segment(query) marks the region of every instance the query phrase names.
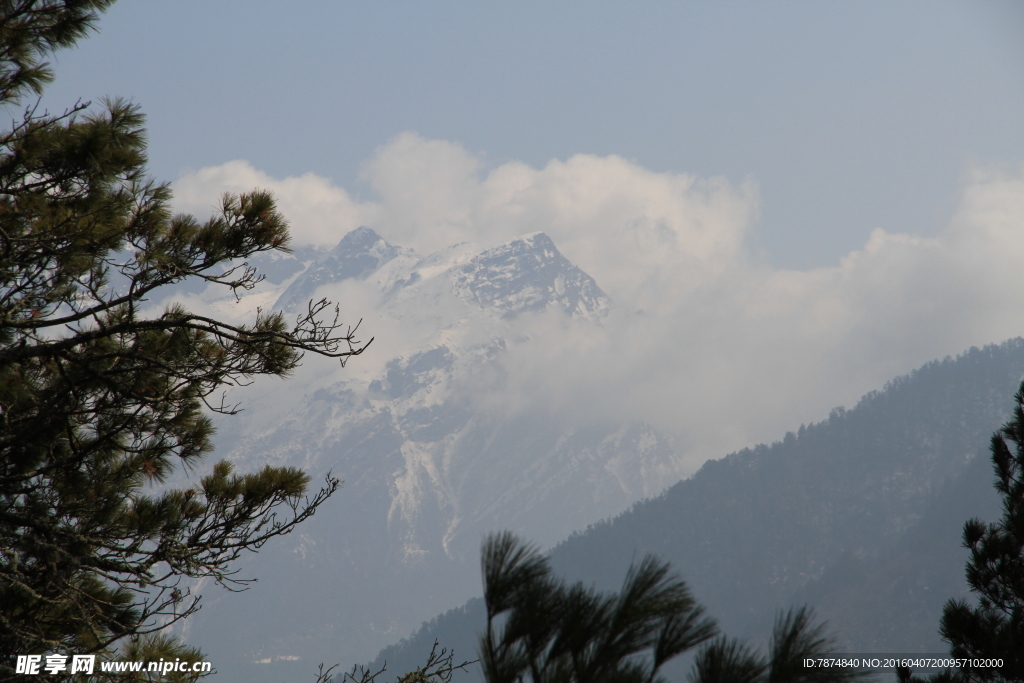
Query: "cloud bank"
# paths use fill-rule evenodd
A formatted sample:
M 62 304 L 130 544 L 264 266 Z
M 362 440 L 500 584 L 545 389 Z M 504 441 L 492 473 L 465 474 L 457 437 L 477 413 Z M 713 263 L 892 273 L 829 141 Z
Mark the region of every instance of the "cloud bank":
M 487 246 L 536 230 L 546 231 L 569 259 L 593 276 L 615 303 L 616 309 L 603 329 L 542 314 L 521 321 L 532 342 L 517 348 L 506 358 L 510 400 L 596 417 L 609 414 L 643 418 L 681 438 L 687 453 L 686 468 L 757 441 L 774 440 L 803 422 L 823 419 L 835 405 L 852 405 L 859 396 L 929 360 L 1024 333 L 1024 169 L 976 169 L 966 173 L 954 217 L 933 238 L 904 233 L 872 232 L 866 244 L 837 263 L 802 271 L 778 269 L 750 250 L 758 209 L 757 185 L 675 173 L 657 173 L 615 156 L 577 155 L 536 169 L 514 161 L 486 170 L 482 161 L 458 145 L 405 133 L 380 148 L 363 166 L 363 177 L 379 196 L 374 202 L 358 202 L 347 192 L 312 174 L 278 180 L 240 160 L 190 173 L 175 183 L 177 208 L 205 215 L 216 205 L 219 193 L 261 187 L 273 191 L 292 226 L 296 244 L 334 245 L 349 230 L 367 224 L 390 241 L 426 253 L 463 240 Z

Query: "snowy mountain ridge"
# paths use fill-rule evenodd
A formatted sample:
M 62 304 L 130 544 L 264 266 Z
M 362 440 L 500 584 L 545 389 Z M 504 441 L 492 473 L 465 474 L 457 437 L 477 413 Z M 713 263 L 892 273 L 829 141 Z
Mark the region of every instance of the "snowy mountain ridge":
M 511 318 L 525 311 L 537 311 L 554 304 L 569 314 L 588 318 L 598 316 L 610 307 L 610 301 L 592 278 L 567 260 L 544 232 L 534 232 L 481 251 L 468 243 L 456 244 L 421 258 L 411 249 L 391 245 L 370 228 L 361 227 L 346 235 L 336 247 L 317 259 L 286 287 L 275 303 L 274 308 L 289 311 L 305 305 L 314 295 L 319 287 L 352 279 L 374 282 L 386 302 L 398 304 L 441 294 L 435 288 L 447 289 L 464 301 L 492 315 Z
M 328 470 L 345 480 L 345 486 L 299 534 L 261 551 L 249 564 L 269 588 L 245 598 L 214 599 L 190 628 L 222 656 L 257 661 L 330 652 L 343 659 L 362 661 L 436 612 L 478 592 L 478 549 L 482 534 L 508 528 L 546 545 L 663 489 L 680 478 L 679 458 L 673 443 L 646 423 L 557 417 L 540 405 L 512 406 L 506 389 L 517 368 L 505 361 L 511 349 L 532 343 L 519 325 L 522 315 L 542 313 L 599 326 L 612 304 L 593 279 L 563 256 L 545 232 L 534 232 L 485 249 L 464 242 L 422 257 L 411 249 L 391 244 L 365 226 L 347 234 L 334 249 L 297 252 L 291 261 L 275 254 L 261 301 L 273 300 L 289 317 L 305 309 L 310 298 L 344 299 L 343 287 L 358 286 L 376 294 L 374 317 L 402 333 L 405 352 L 385 362 L 375 378 L 350 377 L 303 392 L 293 379 L 287 391 L 300 398 L 282 403 L 284 394 L 267 394 L 248 406 L 248 414 L 220 423 L 216 450 L 247 471 L 267 463 L 301 467 L 315 478 Z M 339 615 L 333 627 L 312 632 L 301 623 L 287 630 L 239 614 L 258 605 L 263 613 L 328 609 Z M 359 586 L 355 593 L 337 587 Z

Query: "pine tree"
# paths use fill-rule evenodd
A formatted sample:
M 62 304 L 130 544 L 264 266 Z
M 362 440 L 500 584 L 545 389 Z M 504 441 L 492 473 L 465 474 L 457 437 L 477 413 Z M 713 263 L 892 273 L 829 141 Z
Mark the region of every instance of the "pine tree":
M 173 623 L 198 609 L 198 596 L 190 595 L 183 578 L 209 577 L 227 586 L 239 581 L 234 560 L 307 519 L 340 483 L 329 475 L 324 487 L 307 495 L 308 475 L 293 468 L 270 468 L 239 475 L 224 461 L 189 489 L 158 487 L 176 467 L 196 468 L 211 448 L 212 424 L 205 408 L 230 414 L 234 409 L 212 398 L 226 386 L 247 382 L 255 375 L 288 375 L 307 351 L 343 360 L 362 351 L 352 329 L 342 329 L 325 300 L 313 305 L 290 327 L 279 313 L 258 312 L 250 325 L 233 325 L 174 306 L 150 315 L 143 306 L 163 288 L 193 277 L 237 292 L 253 288 L 261 278 L 244 260 L 268 249 L 287 251 L 288 229 L 269 194 L 258 191 L 224 198 L 219 214 L 205 221 L 169 212 L 170 187 L 147 179 L 143 118 L 137 107 L 120 100 L 108 100 L 99 111 L 82 102 L 57 116 L 42 112 L 31 102 L 53 76 L 43 57 L 84 37 L 113 0 L 0 0 L 0 105 L 25 111 L 0 138 L 0 680 L 12 676 L 15 655 L 46 652 L 97 653 Z
M 966 566 L 966 579 L 972 591 L 977 594 L 977 604 L 973 606 L 963 599 L 951 599 L 945 604 L 939 630 L 944 640 L 949 643 L 951 657 L 963 660 L 964 665 L 929 676 L 914 675 L 910 668 L 902 668 L 897 671 L 899 683 L 963 683 L 967 682 L 1006 683 L 1024 681 L 1024 382 L 1014 397 L 1015 405 L 1011 419 L 992 436 L 990 446 L 996 479 L 995 488 L 1002 496 L 1003 515 L 997 523 L 987 524 L 976 518 L 964 523 L 963 544 L 971 553 Z
M 951 646 L 951 656 L 973 660 L 1003 660 L 1003 667 L 971 666 L 961 669 L 962 678 L 969 681 L 1024 681 L 1024 382 L 1016 394 L 1013 416 L 991 439 L 992 460 L 996 476 L 995 487 L 1002 496 L 1003 515 L 997 523 L 987 524 L 977 519 L 969 520 L 964 526 L 963 543 L 971 552 L 965 571 L 970 589 L 978 595 L 977 605 L 971 606 L 964 600 L 950 600 L 945 606 L 940 628 L 941 635 Z
M 776 620 L 766 656 L 735 639 L 719 637 L 702 648 L 695 659 L 691 673 L 688 677 L 689 683 L 853 683 L 867 677 L 868 671 L 846 667 L 807 667 L 804 660 L 826 657 L 835 652 L 835 640 L 826 633 L 825 624 L 814 622 L 813 611 L 804 606 L 779 615 Z
M 651 683 L 664 680 L 657 672 L 669 660 L 716 635 L 715 623 L 694 600 L 684 582 L 670 571 L 669 565 L 650 556 L 630 568 L 619 594 L 605 594 L 579 583 L 570 586 L 552 576 L 547 560 L 536 549 L 507 532 L 486 538 L 482 552 L 487 628 L 480 640 L 480 655 L 487 683 Z
M 671 571 L 669 565 L 649 555 L 630 567 L 620 593 L 602 593 L 579 582 L 571 586 L 553 577 L 546 557 L 508 532 L 486 538 L 482 553 L 487 628 L 480 638 L 480 655 L 486 683 L 665 683 L 658 671 L 670 660 L 701 644 L 688 679 L 692 683 L 857 683 L 869 674 L 864 670 L 834 667 L 805 667 L 805 659 L 822 657 L 834 651 L 835 642 L 809 608 L 792 609 L 777 618 L 767 657 L 734 638 L 719 636 L 716 623 L 693 598 L 684 581 Z

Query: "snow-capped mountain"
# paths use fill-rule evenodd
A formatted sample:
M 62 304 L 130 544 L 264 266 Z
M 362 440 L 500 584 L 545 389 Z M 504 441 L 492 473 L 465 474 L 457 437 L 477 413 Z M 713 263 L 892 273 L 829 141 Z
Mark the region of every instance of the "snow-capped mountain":
M 449 277 L 455 290 L 464 300 L 476 302 L 483 310 L 501 311 L 504 317 L 511 317 L 524 311 L 536 311 L 553 305 L 562 309 L 566 314 L 590 318 L 608 308 L 608 300 L 591 277 L 564 258 L 547 235 L 537 232 L 476 255 L 466 263 L 450 268 Z
M 487 249 L 463 243 L 423 257 L 406 248 L 389 244 L 372 230 L 359 227 L 328 252 L 297 254 L 291 266 L 275 260 L 277 307 L 293 315 L 311 299 L 332 296 L 332 289 L 356 283 L 377 294 L 379 319 L 408 332 L 411 351 L 387 361 L 375 378 L 343 379 L 283 406 L 275 395 L 255 402 L 246 416 L 222 422 L 217 452 L 247 471 L 266 463 L 298 466 L 315 476 L 330 471 L 345 480 L 344 488 L 294 535 L 264 548 L 245 565 L 244 574 L 260 577 L 260 588 L 240 596 L 209 592 L 208 607 L 191 621 L 189 638 L 215 656 L 250 661 L 290 661 L 309 669 L 322 661 L 368 661 L 379 648 L 410 632 L 420 621 L 479 592 L 478 549 L 483 533 L 508 528 L 547 545 L 679 480 L 678 458 L 671 443 L 647 424 L 556 418 L 542 406 L 510 406 L 504 391 L 515 368 L 504 362 L 511 348 L 532 343 L 518 325 L 523 315 L 544 313 L 599 326 L 612 303 L 591 277 L 567 260 L 545 233 L 533 233 Z
M 414 257 L 411 251 L 390 245 L 369 228 L 361 227 L 347 234 L 337 246 L 313 262 L 287 287 L 275 303 L 275 309 L 290 310 L 306 305 L 318 287 L 350 279 L 363 279 L 377 271 L 385 264 L 400 256 Z
M 336 247 L 316 260 L 290 283 L 278 299 L 274 308 L 288 311 L 304 306 L 321 287 L 351 279 L 362 280 L 373 279 L 388 297 L 404 302 L 421 297 L 427 283 L 439 280 L 464 302 L 474 304 L 484 313 L 509 318 L 526 311 L 537 311 L 554 305 L 570 315 L 590 318 L 607 310 L 610 302 L 593 279 L 566 259 L 546 234 L 538 232 L 523 236 L 502 245 L 477 252 L 467 243 L 458 244 L 420 259 L 413 250 L 391 245 L 369 228 L 361 227 L 347 234 Z

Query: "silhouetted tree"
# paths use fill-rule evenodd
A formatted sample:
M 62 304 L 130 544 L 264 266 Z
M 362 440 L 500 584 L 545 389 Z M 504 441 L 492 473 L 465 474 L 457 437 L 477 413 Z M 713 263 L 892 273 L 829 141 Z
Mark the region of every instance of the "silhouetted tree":
M 603 593 L 579 583 L 570 586 L 552 576 L 546 557 L 508 532 L 486 538 L 482 552 L 487 628 L 480 640 L 480 657 L 488 683 L 614 683 L 665 681 L 657 672 L 670 659 L 716 635 L 715 623 L 694 600 L 684 582 L 670 571 L 668 565 L 649 556 L 630 568 L 619 593 Z
M 766 656 L 735 639 L 720 637 L 701 648 L 695 660 L 688 680 L 693 683 L 851 683 L 865 678 L 869 673 L 859 669 L 840 667 L 807 667 L 804 660 L 835 656 L 835 640 L 826 634 L 826 624 L 814 622 L 813 611 L 804 607 L 783 613 L 776 620 Z
M 927 677 L 913 676 L 909 669 L 900 670 L 897 677 L 904 683 L 960 681 L 983 682 L 1024 681 L 1024 382 L 1014 397 L 1013 417 L 992 436 L 990 447 L 996 479 L 995 487 L 1002 497 L 1003 515 L 997 523 L 987 524 L 976 518 L 964 523 L 963 544 L 971 552 L 966 567 L 966 579 L 972 591 L 977 594 L 977 604 L 973 605 L 962 599 L 951 599 L 945 605 L 940 625 L 940 634 L 950 645 L 950 656 L 967 661 L 966 666 Z M 977 660 L 1002 660 L 1002 667 L 972 665 Z
M 1003 667 L 969 667 L 962 670 L 966 679 L 972 681 L 1024 681 L 1024 383 L 1016 394 L 1013 416 L 991 439 L 992 460 L 996 476 L 995 487 L 1002 497 L 1003 515 L 998 522 L 989 525 L 975 518 L 964 524 L 963 543 L 970 551 L 966 572 L 968 584 L 978 596 L 978 603 L 973 607 L 964 600 L 950 600 L 944 608 L 940 632 L 951 647 L 951 654 L 957 658 L 980 659 L 1003 659 Z
M 156 491 L 148 485 L 163 482 L 176 466 L 195 468 L 211 447 L 212 424 L 203 407 L 230 414 L 234 409 L 210 398 L 227 385 L 245 383 L 254 375 L 287 375 L 306 351 L 343 359 L 363 351 L 350 328 L 343 331 L 322 300 L 289 327 L 280 314 L 257 312 L 252 325 L 233 325 L 174 306 L 150 315 L 143 307 L 162 288 L 192 277 L 236 291 L 251 289 L 261 279 L 243 259 L 267 250 L 287 250 L 288 226 L 265 191 L 225 197 L 218 215 L 202 223 L 190 216 L 170 214 L 170 187 L 147 180 L 143 119 L 135 105 L 111 100 L 98 112 L 81 103 L 57 116 L 39 112 L 31 102 L 10 130 L 0 134 L 0 679 L 13 676 L 14 655 L 40 652 L 96 653 L 122 639 L 157 630 L 194 612 L 199 602 L 181 583 L 182 577 L 207 577 L 226 584 L 236 581 L 233 560 L 307 519 L 339 485 L 330 475 L 322 489 L 306 498 L 308 475 L 296 469 L 267 467 L 253 474 L 237 474 L 223 461 L 191 488 Z M 8 112 L 39 92 L 53 77 L 42 57 L 83 37 L 111 0 L 0 0 L 0 103 Z
M 664 664 L 684 652 L 703 643 L 688 678 L 691 683 L 852 683 L 865 677 L 868 672 L 846 668 L 805 666 L 804 660 L 833 654 L 835 643 L 807 607 L 789 611 L 776 620 L 767 657 L 733 638 L 717 637 L 717 625 L 696 602 L 684 582 L 664 563 L 651 556 L 631 566 L 619 593 L 603 593 L 579 583 L 568 585 L 552 576 L 546 556 L 507 532 L 486 538 L 482 552 L 487 627 L 480 639 L 480 655 L 487 683 L 652 683 L 666 680 L 658 673 Z

